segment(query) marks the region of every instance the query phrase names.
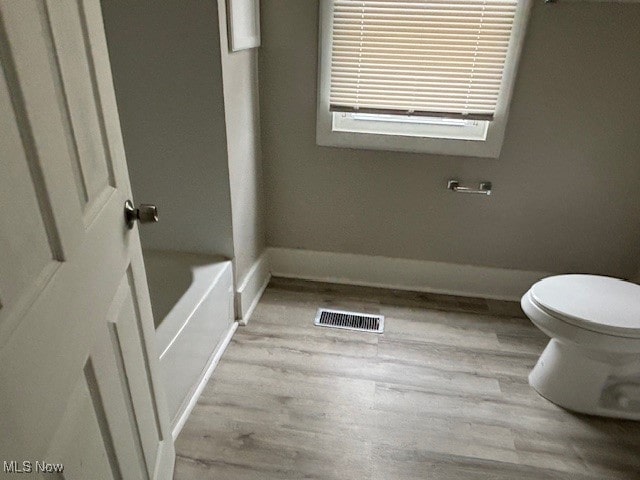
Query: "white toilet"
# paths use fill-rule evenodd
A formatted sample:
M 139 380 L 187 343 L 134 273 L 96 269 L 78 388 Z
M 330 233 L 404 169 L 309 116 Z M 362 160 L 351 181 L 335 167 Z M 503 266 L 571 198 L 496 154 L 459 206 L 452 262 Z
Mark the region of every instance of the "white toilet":
M 640 285 L 608 277 L 591 275 L 562 275 L 546 278 L 534 284 L 521 300 L 522 309 L 535 325 L 552 338 L 529 376 L 529 383 L 539 394 L 554 403 L 567 409 L 587 414 L 640 420 Z

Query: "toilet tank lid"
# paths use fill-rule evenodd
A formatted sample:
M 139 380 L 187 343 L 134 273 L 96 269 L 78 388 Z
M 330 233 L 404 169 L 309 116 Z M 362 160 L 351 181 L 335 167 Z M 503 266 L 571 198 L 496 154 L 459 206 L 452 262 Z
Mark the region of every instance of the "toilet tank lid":
M 610 277 L 593 275 L 572 274 L 548 277 L 536 283 L 531 289 L 531 295 L 536 302 L 547 309 L 560 315 L 583 324 L 587 328 L 591 327 L 595 330 L 613 334 L 619 334 L 640 332 L 640 286 L 626 281 Z

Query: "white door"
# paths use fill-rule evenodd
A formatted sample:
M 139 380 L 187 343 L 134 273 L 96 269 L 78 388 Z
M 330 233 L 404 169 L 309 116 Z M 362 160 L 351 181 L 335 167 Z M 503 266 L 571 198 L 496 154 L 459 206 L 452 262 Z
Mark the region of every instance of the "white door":
M 101 15 L 99 0 L 0 0 L 0 468 L 6 473 L 36 469 L 36 461 L 65 465 L 63 475 L 54 478 L 77 479 L 140 479 L 169 478 L 173 473 L 174 449 L 156 359 L 152 316 L 137 228 L 125 228 L 123 207 L 131 195 Z

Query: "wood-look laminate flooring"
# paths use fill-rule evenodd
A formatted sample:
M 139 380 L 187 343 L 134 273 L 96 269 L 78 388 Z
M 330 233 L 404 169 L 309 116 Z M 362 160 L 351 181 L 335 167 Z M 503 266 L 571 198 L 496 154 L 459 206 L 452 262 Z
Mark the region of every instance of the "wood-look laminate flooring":
M 548 339 L 525 318 L 516 303 L 272 279 L 247 326 L 239 328 L 177 440 L 176 480 L 258 480 L 281 479 L 389 480 L 422 479 L 439 480 L 640 479 L 640 423 L 572 414 L 546 401 L 528 386 L 527 377 Z M 317 308 L 324 306 L 386 315 L 384 335 L 315 327 L 313 321 Z

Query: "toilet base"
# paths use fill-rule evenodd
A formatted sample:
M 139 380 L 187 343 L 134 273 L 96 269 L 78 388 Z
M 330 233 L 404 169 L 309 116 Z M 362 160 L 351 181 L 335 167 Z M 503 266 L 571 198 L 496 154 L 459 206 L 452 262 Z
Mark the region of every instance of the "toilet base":
M 541 396 L 566 409 L 587 414 L 636 420 L 640 420 L 640 354 L 619 354 L 582 349 L 576 345 L 553 338 L 547 346 L 529 376 L 529 383 Z

